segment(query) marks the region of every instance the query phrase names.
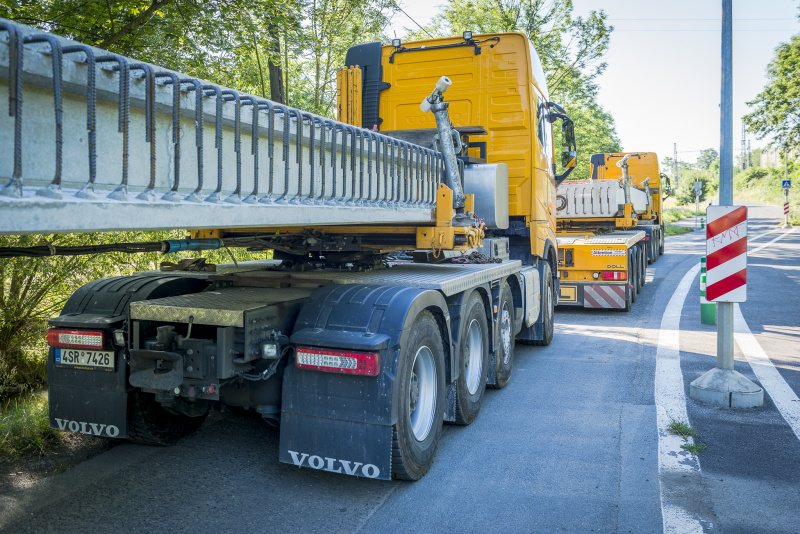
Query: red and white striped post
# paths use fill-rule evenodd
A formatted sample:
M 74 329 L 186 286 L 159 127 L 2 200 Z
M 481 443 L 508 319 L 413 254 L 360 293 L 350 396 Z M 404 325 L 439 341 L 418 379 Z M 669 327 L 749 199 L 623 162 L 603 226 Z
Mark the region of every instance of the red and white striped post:
M 747 208 L 743 206 L 709 206 L 707 213 L 708 218 L 707 231 L 707 257 L 706 300 L 714 302 L 746 302 L 747 232 Z

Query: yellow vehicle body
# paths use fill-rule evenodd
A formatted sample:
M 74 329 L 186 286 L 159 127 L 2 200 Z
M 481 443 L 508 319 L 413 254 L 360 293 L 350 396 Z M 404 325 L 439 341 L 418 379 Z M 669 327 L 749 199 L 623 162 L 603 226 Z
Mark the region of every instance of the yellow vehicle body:
M 477 158 L 484 154 L 487 163 L 506 163 L 509 169 L 509 217 L 523 221 L 530 230 L 530 253 L 545 258 L 549 246 L 555 253 L 555 206 L 554 145 L 551 124 L 544 119 L 548 93 L 540 61 L 526 35 L 518 33 L 476 35 L 472 38 L 480 49 L 478 54 L 474 46 L 462 46 L 464 41 L 461 37 L 434 39 L 402 44 L 401 49 L 386 44 L 381 51 L 381 81 L 389 86 L 381 91 L 378 111 L 379 119 L 371 125 L 364 122 L 363 126 L 382 131 L 435 129 L 434 114 L 422 112 L 420 105 L 443 74 L 453 82 L 447 93 L 450 119 L 454 128 L 481 127 L 486 134 L 469 136 L 470 145 L 485 144 L 485 152 L 477 146 L 469 149 L 469 155 Z M 356 115 L 345 107 L 340 110 L 340 121 Z M 340 79 L 346 75 L 340 70 Z
M 668 192 L 668 182 L 662 182 L 657 155 L 652 152 L 595 154 L 591 156 L 591 179 L 588 183 L 597 180 L 623 180 L 623 170 L 616 164 L 628 154 L 628 173 L 632 187 L 647 191 L 651 201 L 645 213 L 635 213 L 631 204 L 624 204 L 618 214 L 604 218 L 558 218 L 557 229 L 560 281 L 559 305 L 582 306 L 586 308 L 605 308 L 629 310 L 646 277 L 646 264 L 655 261 L 663 250 L 663 234 L 662 193 Z
M 641 231 L 617 231 L 607 234 L 578 233 L 566 234 L 558 233 L 558 254 L 560 279 L 558 301 L 558 305 L 570 305 L 588 308 L 622 309 L 629 310 L 636 290 L 637 277 L 636 273 L 641 272 L 642 266 L 639 262 L 641 255 L 638 245 L 646 235 Z
M 663 177 L 660 172 L 657 153 L 651 152 L 635 152 L 631 153 L 615 153 L 598 154 L 591 158 L 591 178 L 600 180 L 607 179 L 618 180 L 622 178 L 622 169 L 615 164 L 626 155 L 632 155 L 627 162 L 632 185 L 638 188 L 645 188 L 644 182 L 646 181 L 649 188 L 653 206 L 651 218 L 659 225 L 663 224 L 662 194 L 669 192 L 666 182 L 662 184 Z M 603 156 L 602 159 L 595 156 Z

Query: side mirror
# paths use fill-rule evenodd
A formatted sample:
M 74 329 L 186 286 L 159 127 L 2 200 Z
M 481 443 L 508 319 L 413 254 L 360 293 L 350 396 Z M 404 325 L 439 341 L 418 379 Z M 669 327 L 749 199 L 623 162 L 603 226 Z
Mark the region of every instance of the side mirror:
M 573 120 L 567 119 L 563 121 L 562 130 L 567 145 L 571 147 L 576 146 L 576 141 L 574 129 L 574 125 Z
M 573 150 L 564 150 L 561 155 L 561 166 L 565 168 L 572 168 L 576 167 L 577 161 L 577 151 Z

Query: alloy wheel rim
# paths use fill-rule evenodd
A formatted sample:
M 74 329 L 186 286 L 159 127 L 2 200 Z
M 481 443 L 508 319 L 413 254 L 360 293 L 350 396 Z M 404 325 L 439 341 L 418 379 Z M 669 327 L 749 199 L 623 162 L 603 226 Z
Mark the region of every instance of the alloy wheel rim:
M 436 402 L 436 372 L 433 354 L 429 347 L 421 346 L 413 358 L 411 382 L 409 392 L 409 419 L 411 428 L 416 440 L 422 442 L 427 438 L 433 425 Z

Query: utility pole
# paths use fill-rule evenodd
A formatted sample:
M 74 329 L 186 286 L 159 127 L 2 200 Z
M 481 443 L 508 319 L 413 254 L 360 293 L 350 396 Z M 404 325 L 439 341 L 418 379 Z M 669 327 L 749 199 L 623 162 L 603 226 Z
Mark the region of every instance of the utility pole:
M 746 133 L 745 124 L 742 120 L 742 126 L 741 149 L 741 170 L 746 170 L 747 166 L 747 148 Z
M 677 189 L 679 180 L 678 171 L 677 149 L 677 145 L 678 144 L 674 143 L 674 156 L 673 161 L 674 173 L 673 171 L 675 186 L 674 184 L 675 189 Z
M 725 407 L 755 407 L 763 404 L 763 389 L 738 372 L 734 370 L 734 302 L 725 302 L 717 301 L 718 328 L 717 335 L 717 363 L 716 368 L 709 370 L 690 384 L 690 397 L 695 400 Z M 733 206 L 733 141 L 732 62 L 732 0 L 722 0 L 721 92 L 720 121 L 721 144 L 720 151 L 720 207 Z M 707 226 L 707 236 L 711 235 Z
M 752 166 L 751 159 L 751 143 L 749 139 L 748 138 L 747 145 L 747 168 L 749 168 Z

